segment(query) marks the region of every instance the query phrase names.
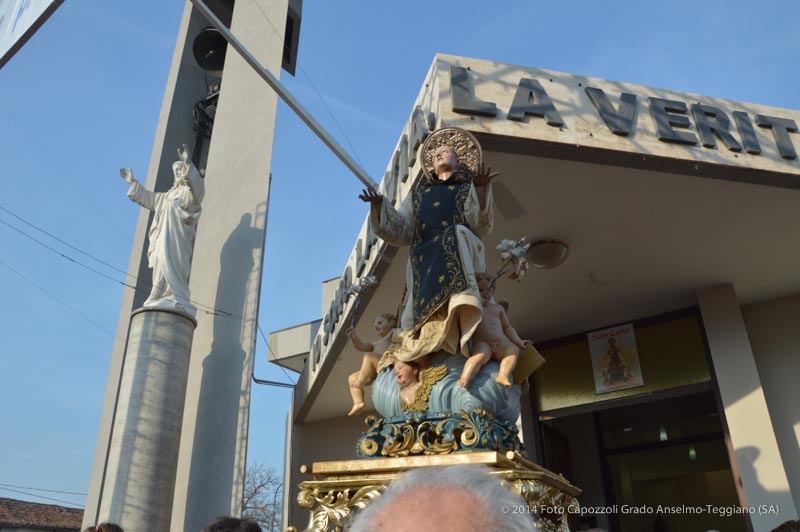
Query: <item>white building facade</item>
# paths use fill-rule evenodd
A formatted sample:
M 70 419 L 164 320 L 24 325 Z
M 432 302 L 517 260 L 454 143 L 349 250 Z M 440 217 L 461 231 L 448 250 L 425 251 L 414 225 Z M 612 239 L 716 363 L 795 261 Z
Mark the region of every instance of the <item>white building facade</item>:
M 500 281 L 496 294 L 511 301 L 510 317 L 522 337 L 532 339 L 548 361 L 530 380 L 531 392 L 523 398 L 522 429 L 528 457 L 561 474 L 585 491 L 579 499 L 586 514 L 574 516 L 573 530 L 597 527 L 620 532 L 652 530 L 657 520 L 666 520 L 672 530 L 767 531 L 798 515 L 800 496 L 800 390 L 795 382 L 800 372 L 800 251 L 794 242 L 800 183 L 797 124 L 800 112 L 487 61 L 438 55 L 432 64 L 381 182 L 381 192 L 395 204 L 409 192 L 422 171 L 417 151 L 428 132 L 440 127 L 457 126 L 473 132 L 482 144 L 485 164 L 502 173 L 494 185 L 495 229 L 484 241 L 490 251 L 502 238 L 559 239 L 571 246 L 567 260 L 555 269 L 531 271 L 524 282 Z M 356 309 L 344 290 L 362 276 L 375 275 L 380 283 L 361 303 L 356 331 L 368 339 L 374 315 L 395 311 L 401 302 L 407 250 L 390 247 L 375 236 L 365 221 L 342 275 L 323 284 L 322 319 L 271 334 L 272 361 L 301 372 L 287 424 L 285 523 L 297 526 L 308 518 L 296 503 L 301 464 L 355 458 L 355 442 L 366 427 L 361 419 L 348 418 L 347 375 L 359 368 L 361 358 L 344 335 Z M 643 384 L 607 392 L 596 387 L 590 337 L 591 332 L 625 323 L 633 326 L 636 351 L 627 361 L 638 366 Z M 499 254 L 488 253 L 488 271 L 496 269 Z

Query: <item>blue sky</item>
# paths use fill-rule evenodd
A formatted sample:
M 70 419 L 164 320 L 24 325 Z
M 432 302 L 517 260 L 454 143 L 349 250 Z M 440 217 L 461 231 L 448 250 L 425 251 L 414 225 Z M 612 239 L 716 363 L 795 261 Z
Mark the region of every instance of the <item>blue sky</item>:
M 309 82 L 310 77 L 346 133 L 365 169 L 379 181 L 435 53 L 441 52 L 794 109 L 798 109 L 800 31 L 800 4 L 795 0 L 762 2 L 738 0 L 646 1 L 393 2 L 305 0 L 297 76 L 282 75 L 287 86 L 345 146 L 343 136 Z M 124 2 L 69 0 L 0 72 L 0 164 L 2 184 L 0 219 L 62 249 L 9 214 L 8 210 L 120 269 L 126 269 L 139 208 L 129 201 L 117 168 L 129 165 L 140 179 L 145 176 L 183 3 L 176 0 Z M 11 485 L 83 493 L 87 488 L 123 286 L 60 257 L 0 223 L 0 335 L 0 496 L 48 502 L 9 490 Z M 340 274 L 367 210 L 356 197 L 361 185 L 283 103 L 277 119 L 260 320 L 266 332 L 319 318 L 322 281 Z M 254 386 L 248 459 L 282 470 L 285 420 L 290 391 Z M 266 346 L 258 342 L 257 377 L 286 381 L 286 375 L 266 360 Z M 42 495 L 82 505 L 81 495 L 37 492 Z M 120 280 L 119 274 L 70 252 L 74 256 Z

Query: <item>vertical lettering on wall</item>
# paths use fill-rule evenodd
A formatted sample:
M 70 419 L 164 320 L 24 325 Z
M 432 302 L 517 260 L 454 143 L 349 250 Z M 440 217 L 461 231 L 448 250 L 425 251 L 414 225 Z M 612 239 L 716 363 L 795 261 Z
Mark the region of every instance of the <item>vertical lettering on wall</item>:
M 319 362 L 320 358 L 320 338 L 319 333 L 315 338 L 312 345 L 311 354 L 312 363 L 315 368 Z
M 545 118 L 548 125 L 556 127 L 560 127 L 564 125 L 563 119 L 550 98 L 540 83 L 536 80 L 526 78 L 522 78 L 519 82 L 512 104 L 507 116 L 508 119 L 520 121 L 524 119 L 526 115 L 531 115 Z
M 602 89 L 587 86 L 585 90 L 591 102 L 602 118 L 611 132 L 617 135 L 624 136 L 628 136 L 634 128 L 637 116 L 636 111 L 636 95 L 631 93 L 621 93 L 619 106 L 619 110 L 615 110 L 611 102 Z
M 399 146 L 398 173 L 401 182 L 404 183 L 407 181 L 409 174 L 408 144 L 408 136 L 403 133 Z
M 473 85 L 467 69 L 463 67 L 451 66 L 450 71 L 451 90 L 452 110 L 457 113 L 490 116 L 494 117 L 497 113 L 497 109 L 494 103 L 480 100 L 476 97 Z
M 351 286 L 353 278 L 352 277 L 352 269 L 349 264 L 345 269 L 342 277 L 344 289 L 345 291 Z
M 362 244 L 365 240 L 359 238 L 358 243 L 358 250 L 359 252 L 357 256 L 356 267 L 356 278 L 360 278 L 363 273 L 367 263 L 367 260 L 370 254 L 370 249 L 368 240 L 366 240 L 365 248 L 365 252 L 361 254 Z
M 750 154 L 761 154 L 761 148 L 753 125 L 746 112 L 738 111 L 734 111 L 733 115 L 745 149 Z
M 334 328 L 339 322 L 341 316 L 343 312 L 342 304 L 344 296 L 344 291 L 343 286 L 342 279 L 340 279 L 336 289 L 333 301 L 333 322 Z
M 383 187 L 382 194 L 391 202 L 392 206 L 396 206 L 397 188 L 395 178 L 393 172 L 387 171 L 384 176 L 383 183 L 382 182 Z
M 378 238 L 375 234 L 371 224 L 368 224 L 366 242 L 366 247 L 364 255 L 365 264 L 371 258 L 372 252 L 375 247 L 377 243 Z
M 408 147 L 409 151 L 408 162 L 409 166 L 413 167 L 416 163 L 418 149 L 427 136 L 429 130 L 426 121 L 424 112 L 420 106 L 415 106 L 409 126 L 409 140 Z
M 794 120 L 758 114 L 755 119 L 760 127 L 771 129 L 780 154 L 784 159 L 793 160 L 797 158 L 797 154 L 794 147 L 789 132 L 797 132 L 797 126 Z
M 332 301 L 328 312 L 323 319 L 322 327 L 324 334 L 322 343 L 325 348 L 328 344 L 331 334 L 333 330 L 332 321 L 332 313 L 333 301 Z
M 691 110 L 695 120 L 695 125 L 703 146 L 707 148 L 716 148 L 716 140 L 715 136 L 719 138 L 730 151 L 738 152 L 742 152 L 742 147 L 729 131 L 730 121 L 726 113 L 720 108 L 713 106 L 701 104 L 693 104 Z
M 651 114 L 656 125 L 657 133 L 659 140 L 666 142 L 670 142 L 682 144 L 693 145 L 697 145 L 697 139 L 693 133 L 685 131 L 676 131 L 673 127 L 688 128 L 692 125 L 689 119 L 686 115 L 687 111 L 687 105 L 683 102 L 651 97 L 649 98 Z
M 400 155 L 399 151 L 395 151 L 393 154 L 390 165 L 390 171 L 392 175 L 392 181 L 399 187 L 398 179 L 400 172 Z
M 356 277 L 360 277 L 362 271 L 365 264 L 363 250 L 364 239 L 360 238 L 357 241 L 355 250 L 356 254 Z

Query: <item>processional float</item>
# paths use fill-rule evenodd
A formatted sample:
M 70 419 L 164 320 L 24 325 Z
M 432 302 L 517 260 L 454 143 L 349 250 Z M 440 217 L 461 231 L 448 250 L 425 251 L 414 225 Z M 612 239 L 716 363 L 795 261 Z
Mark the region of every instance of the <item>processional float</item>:
M 520 398 L 529 376 L 545 361 L 534 347 L 503 327 L 510 349 L 503 349 L 502 341 L 492 343 L 491 320 L 508 321 L 504 308 L 491 297 L 496 280 L 506 273 L 521 279 L 527 267 L 525 240 L 500 242 L 502 265 L 493 276 L 485 274 L 484 248 L 477 233 L 491 226 L 491 172 L 484 170 L 480 145 L 468 131 L 450 127 L 431 133 L 420 150 L 428 182 L 411 193 L 404 213 L 396 211 L 375 192 L 379 187 L 363 169 L 265 67 L 259 63 L 201 0 L 191 0 L 194 6 L 358 178 L 367 188 L 362 199 L 369 201 L 373 223 L 382 227 L 384 240 L 398 239 L 411 246 L 403 312 L 397 319 L 384 352 L 375 354 L 374 373 L 359 382 L 359 387 L 371 382 L 373 403 L 381 417 L 367 416 L 367 430 L 356 443 L 355 460 L 320 462 L 302 470 L 315 478 L 299 484 L 298 504 L 311 512 L 305 531 L 343 530 L 357 510 L 365 508 L 385 491 L 390 483 L 405 471 L 416 468 L 465 464 L 485 465 L 512 492 L 522 496 L 530 508 L 539 508 L 540 525 L 547 530 L 569 531 L 567 516 L 577 510 L 579 490 L 562 477 L 525 458 L 515 422 L 520 414 Z M 405 217 L 399 234 L 386 234 L 397 230 L 398 215 Z M 438 226 L 434 234 L 428 224 Z

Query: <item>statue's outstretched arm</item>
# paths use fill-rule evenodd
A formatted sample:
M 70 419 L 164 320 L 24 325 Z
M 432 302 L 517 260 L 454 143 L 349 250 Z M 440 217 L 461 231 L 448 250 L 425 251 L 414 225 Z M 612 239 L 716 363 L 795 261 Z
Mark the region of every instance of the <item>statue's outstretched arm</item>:
M 129 168 L 120 168 L 120 175 L 130 186 L 127 196 L 133 201 L 148 210 L 155 210 L 155 193 L 147 190 L 134 178 L 132 170 Z
M 389 201 L 375 191 L 371 191 L 372 195 L 367 198 L 360 196 L 362 200 L 371 202 L 370 214 L 371 222 L 376 234 L 382 239 L 391 245 L 398 246 L 410 245 L 413 232 L 413 219 L 410 192 L 396 211 Z M 372 201 L 368 198 L 378 196 L 381 201 Z

